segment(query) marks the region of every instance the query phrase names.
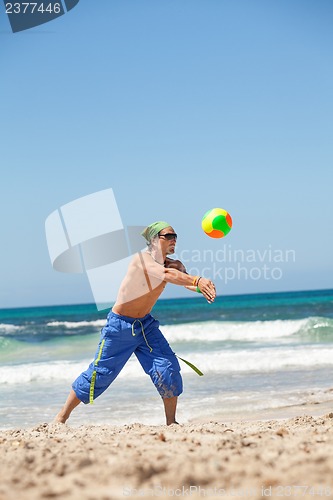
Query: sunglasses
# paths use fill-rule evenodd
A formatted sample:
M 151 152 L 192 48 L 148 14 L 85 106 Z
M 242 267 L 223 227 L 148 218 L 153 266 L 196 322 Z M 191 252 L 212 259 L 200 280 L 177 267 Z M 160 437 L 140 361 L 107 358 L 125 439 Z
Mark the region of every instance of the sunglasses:
M 174 239 L 177 240 L 177 234 L 175 233 L 166 233 L 164 234 L 159 234 L 160 239 L 162 237 L 163 237 L 167 240 L 170 241 Z

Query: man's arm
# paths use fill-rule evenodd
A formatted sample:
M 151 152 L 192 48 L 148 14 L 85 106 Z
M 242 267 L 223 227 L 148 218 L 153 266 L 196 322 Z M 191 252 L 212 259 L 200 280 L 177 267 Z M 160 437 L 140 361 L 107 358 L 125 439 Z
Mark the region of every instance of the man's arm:
M 184 265 L 180 260 L 174 260 L 167 257 L 165 266 L 169 269 L 171 268 L 176 269 L 186 274 L 188 274 Z M 198 291 L 198 287 L 191 284 L 192 285 L 185 285 L 184 287 L 190 291 L 197 293 Z M 212 300 L 208 300 L 207 296 L 206 299 L 210 302 L 212 302 Z M 199 289 L 202 294 L 200 287 Z M 200 281 L 203 279 L 201 277 Z M 214 290 L 215 290 L 215 286 L 213 285 L 214 286 Z
M 215 300 L 216 294 L 216 290 L 214 285 L 212 281 L 203 277 L 193 276 L 175 269 L 166 268 L 165 271 L 165 281 L 178 285 L 181 285 L 191 290 L 196 291 L 197 285 L 199 289 L 208 302 L 211 303 Z
M 166 267 L 155 262 L 151 256 L 143 253 L 146 270 L 148 274 L 156 278 L 158 278 L 169 283 L 186 287 L 192 287 L 196 290 L 197 285 L 198 287 L 208 302 L 213 302 L 216 296 L 216 292 L 215 287 L 212 281 L 202 277 L 190 275 L 186 272 L 185 266 L 179 261 L 174 261 L 171 259 L 167 259 L 166 263 Z

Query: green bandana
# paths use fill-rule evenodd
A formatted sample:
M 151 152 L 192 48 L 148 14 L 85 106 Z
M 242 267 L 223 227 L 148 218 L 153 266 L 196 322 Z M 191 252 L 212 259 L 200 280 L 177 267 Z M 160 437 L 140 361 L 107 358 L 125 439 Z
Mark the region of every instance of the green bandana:
M 141 234 L 146 240 L 149 244 L 153 238 L 158 235 L 159 232 L 167 227 L 171 227 L 169 226 L 171 225 L 164 221 L 157 221 L 147 226 Z

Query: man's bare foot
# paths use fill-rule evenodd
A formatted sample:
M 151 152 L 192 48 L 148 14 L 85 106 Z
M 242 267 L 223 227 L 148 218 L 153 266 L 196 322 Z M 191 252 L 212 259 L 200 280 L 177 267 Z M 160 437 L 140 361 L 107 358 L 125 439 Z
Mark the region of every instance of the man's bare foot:
M 60 423 L 65 424 L 74 408 L 79 404 L 81 403 L 80 399 L 78 399 L 72 388 L 67 399 L 64 406 L 63 407 L 56 416 L 54 420 L 54 423 Z
M 167 426 L 175 424 L 177 425 L 181 425 L 176 421 L 172 421 L 174 422 L 167 423 Z

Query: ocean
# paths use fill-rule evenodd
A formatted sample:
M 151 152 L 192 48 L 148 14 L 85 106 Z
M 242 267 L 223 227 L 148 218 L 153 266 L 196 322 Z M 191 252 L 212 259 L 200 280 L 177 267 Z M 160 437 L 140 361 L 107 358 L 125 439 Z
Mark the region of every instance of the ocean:
M 323 402 L 333 410 L 333 290 L 311 291 L 224 296 L 218 296 L 214 304 L 209 304 L 200 296 L 178 299 L 160 299 L 151 313 L 160 321 L 161 329 L 175 352 L 198 366 L 205 376 L 200 377 L 180 360 L 184 383 L 184 392 L 179 398 L 177 416 L 179 422 L 184 423 L 196 420 L 218 420 L 247 419 L 254 416 L 286 414 L 293 408 L 311 410 Z M 0 310 L 0 429 L 29 428 L 52 420 L 66 399 L 72 382 L 88 365 L 94 356 L 102 328 L 108 311 L 98 312 L 94 304 L 4 309 Z M 150 379 L 143 371 L 134 355 L 110 388 L 91 405 L 80 405 L 74 411 L 68 423 L 74 426 L 85 424 L 106 424 L 119 425 L 137 422 L 145 424 L 158 425 L 164 423 L 163 405 Z

